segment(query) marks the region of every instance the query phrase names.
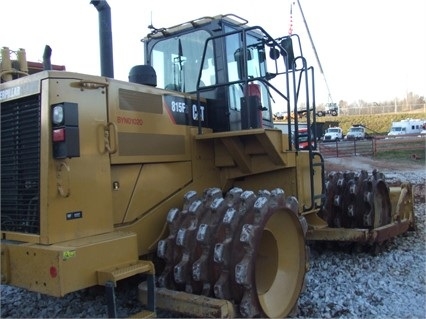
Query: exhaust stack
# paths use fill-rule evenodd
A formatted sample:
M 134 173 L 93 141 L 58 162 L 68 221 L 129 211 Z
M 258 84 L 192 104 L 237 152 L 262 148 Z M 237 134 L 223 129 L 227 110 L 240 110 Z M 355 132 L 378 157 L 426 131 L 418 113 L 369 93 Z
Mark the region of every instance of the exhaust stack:
M 52 70 L 51 60 L 51 56 L 52 50 L 50 46 L 48 45 L 46 45 L 45 48 L 43 55 L 43 70 Z
M 101 71 L 101 75 L 112 78 L 114 77 L 113 56 L 112 36 L 111 25 L 111 11 L 109 6 L 106 0 L 93 0 L 89 3 L 93 4 L 99 13 L 99 27 L 100 49 Z

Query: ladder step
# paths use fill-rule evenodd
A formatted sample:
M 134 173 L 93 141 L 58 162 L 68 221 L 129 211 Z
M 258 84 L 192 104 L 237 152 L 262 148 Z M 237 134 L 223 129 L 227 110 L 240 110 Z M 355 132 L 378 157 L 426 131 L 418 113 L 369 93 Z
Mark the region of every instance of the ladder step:
M 312 166 L 324 166 L 324 163 L 322 162 L 318 162 L 316 163 L 312 163 Z
M 166 288 L 156 288 L 155 301 L 156 299 L 156 308 L 171 312 L 176 312 L 184 315 L 184 318 L 190 317 L 199 318 L 235 318 L 237 310 L 230 300 L 220 299 L 198 295 L 197 295 L 183 291 L 170 290 Z M 146 282 L 142 282 L 139 286 L 139 293 L 138 298 L 142 305 L 146 305 L 148 296 L 147 295 L 149 290 Z
M 121 265 L 100 270 L 97 271 L 98 283 L 100 285 L 105 285 L 105 283 L 109 281 L 115 283 L 120 280 L 130 277 L 137 274 L 146 273 L 151 273 L 151 274 L 155 273 L 153 263 L 149 261 L 138 260 L 138 261 Z
M 317 194 L 319 195 L 314 195 L 314 199 L 321 199 L 325 198 L 325 194 Z

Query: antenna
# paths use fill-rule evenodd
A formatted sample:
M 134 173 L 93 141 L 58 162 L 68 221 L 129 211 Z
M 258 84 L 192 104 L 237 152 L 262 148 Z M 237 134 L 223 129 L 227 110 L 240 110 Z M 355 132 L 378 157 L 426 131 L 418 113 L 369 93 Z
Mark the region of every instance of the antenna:
M 152 11 L 150 13 L 150 24 L 148 26 L 149 29 L 155 30 L 155 28 L 153 26 Z
M 158 29 L 153 26 L 153 17 L 152 19 L 153 14 L 151 10 L 151 18 L 150 16 L 151 22 L 149 26 L 148 24 L 148 29 L 152 30 L 151 33 L 151 35 L 155 34 L 159 32 L 163 32 L 165 29 L 166 28 L 162 28 Z

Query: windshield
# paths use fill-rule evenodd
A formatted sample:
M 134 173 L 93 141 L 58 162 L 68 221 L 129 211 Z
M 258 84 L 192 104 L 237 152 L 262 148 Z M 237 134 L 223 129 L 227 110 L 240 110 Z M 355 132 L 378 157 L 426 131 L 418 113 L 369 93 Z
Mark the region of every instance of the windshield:
M 299 143 L 309 142 L 308 141 L 308 131 L 307 133 L 306 129 L 300 129 L 302 130 L 298 132 L 298 139 Z M 293 144 L 294 143 L 295 133 L 296 133 L 293 129 L 291 132 L 293 140 Z M 312 133 L 311 134 L 311 141 L 315 140 L 314 139 L 314 137 Z
M 328 129 L 328 132 L 331 133 L 338 133 L 341 131 L 339 129 L 335 129 L 332 128 Z
M 299 143 L 303 142 L 307 142 L 308 140 L 308 134 L 302 134 L 300 135 L 299 136 Z
M 363 128 L 359 127 L 353 127 L 355 128 L 350 128 L 350 131 L 353 132 L 362 132 L 363 130 Z
M 195 92 L 198 78 L 201 66 L 201 61 L 204 47 L 206 40 L 210 35 L 206 30 L 199 30 L 189 34 L 185 34 L 158 42 L 153 48 L 151 57 L 152 61 L 152 65 L 156 71 L 157 77 L 157 87 L 184 92 Z M 203 71 L 200 86 L 211 85 L 216 82 L 215 77 L 213 54 L 213 45 L 210 40 L 207 50 L 207 59 L 204 60 Z

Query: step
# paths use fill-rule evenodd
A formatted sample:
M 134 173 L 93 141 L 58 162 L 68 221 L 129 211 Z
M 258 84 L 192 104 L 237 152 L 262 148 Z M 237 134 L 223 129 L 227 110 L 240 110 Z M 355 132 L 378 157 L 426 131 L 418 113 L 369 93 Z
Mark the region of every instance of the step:
M 137 274 L 146 273 L 155 274 L 154 264 L 150 261 L 139 260 L 137 261 L 120 265 L 100 270 L 97 271 L 98 283 L 100 285 L 105 285 L 106 282 L 112 282 L 116 283 L 118 281 L 132 276 Z

